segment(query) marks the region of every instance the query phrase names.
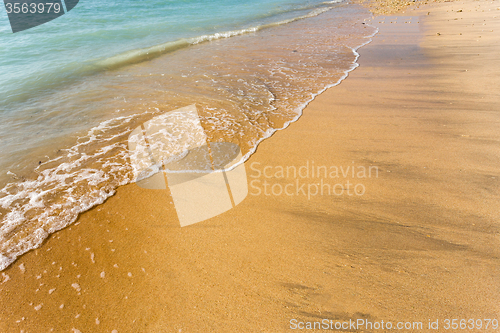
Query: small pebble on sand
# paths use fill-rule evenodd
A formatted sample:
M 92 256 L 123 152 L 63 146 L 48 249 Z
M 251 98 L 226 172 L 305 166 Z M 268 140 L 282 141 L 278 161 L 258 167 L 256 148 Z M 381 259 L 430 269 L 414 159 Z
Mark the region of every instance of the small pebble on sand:
M 2 273 L 3 280 L 2 283 L 4 283 L 10 280 L 10 276 L 4 273 Z

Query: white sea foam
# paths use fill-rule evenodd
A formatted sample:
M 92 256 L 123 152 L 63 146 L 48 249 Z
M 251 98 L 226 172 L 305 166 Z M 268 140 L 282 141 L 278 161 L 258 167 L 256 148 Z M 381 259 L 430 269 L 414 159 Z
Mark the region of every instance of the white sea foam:
M 95 61 L 94 64 L 97 68 L 114 69 L 131 64 L 153 59 L 163 54 L 171 52 L 194 45 L 215 40 L 224 39 L 251 33 L 257 32 L 261 30 L 286 24 L 307 18 L 314 17 L 331 9 L 330 6 L 325 8 L 316 8 L 309 13 L 304 15 L 276 22 L 241 29 L 215 33 L 189 38 L 185 38 L 160 44 L 146 48 L 131 50 L 108 58 Z M 334 4 L 342 1 L 325 2 L 324 4 Z
M 302 46 L 302 58 L 292 58 L 291 50 L 273 54 L 268 61 L 253 62 L 254 55 L 238 53 L 238 58 L 231 59 L 231 54 L 217 67 L 210 67 L 212 60 L 206 59 L 204 72 L 197 73 L 196 81 L 204 95 L 195 90 L 185 91 L 193 85 L 193 72 L 186 70 L 171 80 L 172 84 L 160 92 L 165 94 L 174 90 L 181 106 L 205 98 L 199 106 L 201 122 L 211 140 L 218 138 L 235 140 L 244 150 L 243 158 L 234 167 L 246 161 L 256 150 L 259 143 L 298 119 L 306 105 L 327 88 L 337 85 L 357 66 L 356 61 L 359 55 L 356 50 L 368 42 L 373 35 L 369 33 L 360 37 L 356 45 L 341 44 L 335 49 L 335 41 L 331 42 L 333 46 L 322 54 L 322 48 L 315 49 L 315 41 Z M 135 179 L 127 140 L 133 129 L 155 116 L 175 117 L 175 113 L 167 113 L 153 106 L 149 112 L 132 112 L 128 115 L 105 120 L 92 128 L 71 147 L 62 150 L 61 155 L 45 162 L 36 168 L 37 177 L 10 183 L 0 190 L 0 207 L 6 211 L 0 224 L 0 270 L 5 269 L 20 255 L 31 249 L 39 247 L 48 235 L 73 223 L 79 214 L 103 202 L 114 193 L 117 187 L 127 184 Z M 176 138 L 172 136 L 171 140 L 160 141 L 159 150 L 172 152 L 173 158 L 182 158 L 186 150 L 185 146 L 176 146 Z M 224 34 L 203 36 L 189 42 L 200 43 L 215 39 L 227 38 L 252 32 L 240 30 Z M 337 51 L 345 53 L 346 60 L 340 60 L 337 75 L 335 58 L 329 59 Z M 329 9 L 322 7 L 300 18 L 315 17 Z M 234 66 L 239 66 L 243 58 L 245 64 L 238 75 L 234 73 Z M 296 18 L 273 24 L 277 26 L 300 20 Z M 120 78 L 138 77 L 127 72 Z M 162 133 L 167 136 L 177 132 L 173 129 Z M 272 26 L 261 26 L 259 31 Z M 173 98 L 168 94 L 165 101 Z M 134 81 L 123 81 L 123 85 Z M 160 170 L 152 168 L 151 173 Z M 171 81 L 158 81 L 164 84 Z

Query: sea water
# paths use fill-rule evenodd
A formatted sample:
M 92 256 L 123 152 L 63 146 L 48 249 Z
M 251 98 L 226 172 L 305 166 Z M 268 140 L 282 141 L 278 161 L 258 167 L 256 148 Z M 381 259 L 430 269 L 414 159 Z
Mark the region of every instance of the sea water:
M 204 1 L 188 0 L 154 0 L 142 1 L 80 0 L 78 6 L 63 16 L 35 28 L 12 34 L 5 10 L 0 10 L 0 269 L 4 269 L 21 254 L 40 245 L 48 235 L 73 223 L 79 214 L 105 201 L 120 186 L 134 181 L 127 146 L 128 135 L 138 126 L 155 116 L 192 104 L 196 104 L 204 130 L 212 142 L 232 142 L 240 146 L 245 160 L 253 153 L 260 142 L 298 118 L 306 104 L 327 88 L 339 83 L 356 65 L 356 49 L 369 41 L 375 30 L 362 22 L 369 14 L 359 7 L 336 1 L 253 0 L 249 1 L 225 0 Z

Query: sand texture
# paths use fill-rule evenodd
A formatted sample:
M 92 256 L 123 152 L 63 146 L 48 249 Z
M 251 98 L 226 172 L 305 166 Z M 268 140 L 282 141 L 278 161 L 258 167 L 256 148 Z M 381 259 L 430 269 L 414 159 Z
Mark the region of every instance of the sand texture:
M 500 271 L 500 75 L 500 13 L 498 1 L 474 1 L 427 5 L 398 16 L 376 16 L 368 23 L 380 28 L 372 43 L 360 49 L 359 66 L 341 84 L 326 91 L 310 104 L 299 120 L 262 143 L 245 166 L 250 185 L 248 197 L 234 209 L 209 220 L 180 229 L 168 191 L 142 189 L 133 184 L 121 188 L 106 203 L 80 216 L 77 224 L 53 235 L 40 249 L 27 253 L 0 275 L 0 332 L 9 332 L 123 332 L 288 332 L 291 320 L 306 321 L 365 319 L 373 321 L 423 322 L 425 332 L 429 321 L 441 320 L 438 332 L 445 332 L 443 319 L 499 319 Z M 280 167 L 314 167 L 356 167 L 356 173 L 304 177 L 278 174 Z M 277 195 L 279 189 L 297 182 L 314 191 L 314 184 L 353 184 L 349 193 L 322 195 L 298 191 Z M 378 174 L 364 177 L 357 171 L 377 166 Z M 263 192 L 264 180 L 269 184 L 268 195 Z

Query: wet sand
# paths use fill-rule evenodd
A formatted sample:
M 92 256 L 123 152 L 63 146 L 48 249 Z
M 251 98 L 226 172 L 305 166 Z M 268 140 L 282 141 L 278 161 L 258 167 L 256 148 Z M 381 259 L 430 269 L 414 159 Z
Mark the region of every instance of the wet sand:
M 248 197 L 236 208 L 204 222 L 180 229 L 168 191 L 143 190 L 134 185 L 124 186 L 104 204 L 80 216 L 77 224 L 53 235 L 40 249 L 29 252 L 0 274 L 1 332 L 74 332 L 284 332 L 290 330 L 290 320 L 307 321 L 365 319 L 374 322 L 422 322 L 425 332 L 429 321 L 440 320 L 438 331 L 445 331 L 443 319 L 499 319 L 500 269 L 500 162 L 500 101 L 497 57 L 500 46 L 500 11 L 496 2 L 476 1 L 431 5 L 396 16 L 380 16 L 367 23 L 378 26 L 380 31 L 371 44 L 360 49 L 359 67 L 344 81 L 321 95 L 307 107 L 301 119 L 262 143 L 245 166 L 250 184 Z M 290 166 L 311 170 L 316 167 L 357 167 L 354 178 L 350 172 L 337 177 L 282 177 L 278 168 Z M 349 193 L 308 196 L 299 190 L 277 195 L 280 189 L 297 182 L 314 191 L 314 183 L 353 184 Z M 371 166 L 379 169 L 369 177 L 359 177 L 358 172 Z M 266 180 L 269 184 L 268 194 L 255 195 Z M 268 166 L 267 175 L 256 176 Z

